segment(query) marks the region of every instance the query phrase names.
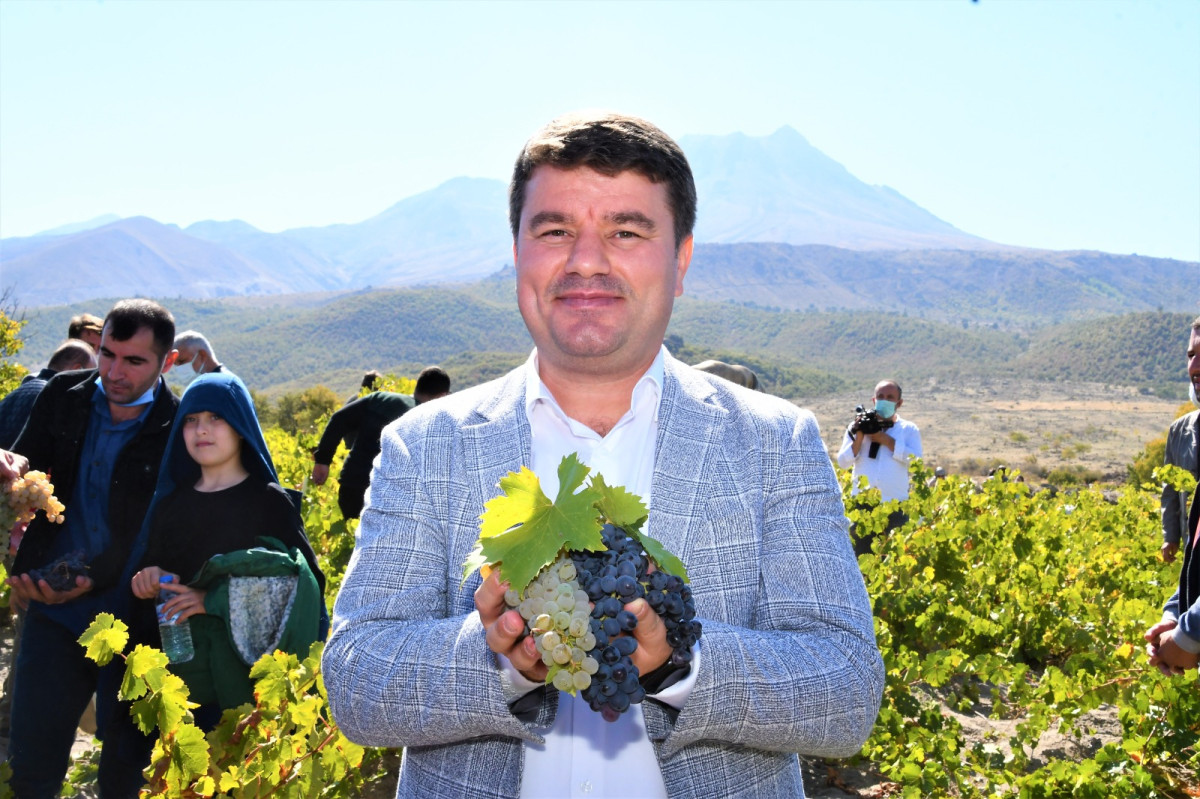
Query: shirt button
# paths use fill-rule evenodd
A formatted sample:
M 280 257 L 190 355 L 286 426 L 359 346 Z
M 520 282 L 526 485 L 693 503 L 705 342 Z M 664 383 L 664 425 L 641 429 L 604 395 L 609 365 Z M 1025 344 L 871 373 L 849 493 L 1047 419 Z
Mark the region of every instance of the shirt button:
M 581 783 L 580 788 L 581 792 L 585 794 L 591 793 L 593 785 L 590 781 L 585 780 L 585 781 Z

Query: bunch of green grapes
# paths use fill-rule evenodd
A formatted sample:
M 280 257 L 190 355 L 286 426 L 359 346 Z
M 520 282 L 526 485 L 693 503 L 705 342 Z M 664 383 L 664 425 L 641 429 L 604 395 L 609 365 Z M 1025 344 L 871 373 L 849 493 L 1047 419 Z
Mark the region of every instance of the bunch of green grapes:
M 543 662 L 553 673 L 552 683 L 558 690 L 574 692 L 588 687 L 599 666 L 598 661 L 589 654 L 596 647 L 596 640 L 590 628 L 591 607 L 588 596 L 578 583 L 575 565 L 569 555 L 564 553 L 542 570 L 522 595 L 511 589 L 506 593 L 505 600 L 508 606 L 517 609 L 525 620 L 528 633 L 533 636 Z
M 54 496 L 54 487 L 44 472 L 30 469 L 24 475 L 10 481 L 0 480 L 0 488 L 4 492 L 0 496 L 0 552 L 8 550 L 9 538 L 14 529 L 21 530 L 35 517 L 38 511 L 43 511 L 51 522 L 61 524 L 64 520 L 65 506 Z

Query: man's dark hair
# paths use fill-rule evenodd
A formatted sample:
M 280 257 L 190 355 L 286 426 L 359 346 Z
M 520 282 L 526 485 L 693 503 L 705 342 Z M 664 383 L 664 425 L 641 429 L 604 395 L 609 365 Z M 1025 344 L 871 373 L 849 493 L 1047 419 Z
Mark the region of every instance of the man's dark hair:
M 95 352 L 89 344 L 79 339 L 68 339 L 55 350 L 47 363 L 47 367 L 57 372 L 79 369 L 90 368 L 95 364 Z
M 414 397 L 418 396 L 427 398 L 441 396 L 450 392 L 451 382 L 447 373 L 440 366 L 428 366 L 419 373 L 414 390 Z
M 561 169 L 588 168 L 610 177 L 632 170 L 654 183 L 666 182 L 669 207 L 673 215 L 676 250 L 693 229 L 696 217 L 696 191 L 693 176 L 685 155 L 676 142 L 653 124 L 635 117 L 608 113 L 597 115 L 568 114 L 551 121 L 526 143 L 515 164 L 509 191 L 509 217 L 514 239 L 518 236 L 527 185 L 536 167 L 546 165 Z
M 145 299 L 129 299 L 120 301 L 110 310 L 104 321 L 109 336 L 118 341 L 125 341 L 135 336 L 141 328 L 151 328 L 154 340 L 154 350 L 162 360 L 174 347 L 175 323 L 171 313 L 156 302 Z
M 103 322 L 99 317 L 88 313 L 82 313 L 71 318 L 69 322 L 68 333 L 68 339 L 80 339 L 84 331 L 91 330 L 99 334 L 102 332 Z
M 364 373 L 360 387 L 372 390 L 376 388 L 378 382 L 382 379 L 383 375 L 378 370 L 371 370 Z

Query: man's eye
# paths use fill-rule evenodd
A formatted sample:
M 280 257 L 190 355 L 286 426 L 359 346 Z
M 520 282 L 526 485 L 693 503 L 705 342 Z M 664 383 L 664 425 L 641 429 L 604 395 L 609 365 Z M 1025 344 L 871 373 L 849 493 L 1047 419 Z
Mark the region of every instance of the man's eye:
M 561 229 L 550 229 L 538 234 L 543 237 L 564 237 L 568 235 L 566 230 Z
M 615 233 L 615 237 L 619 239 L 631 239 L 640 238 L 639 234 L 634 231 L 628 230 L 620 230 Z

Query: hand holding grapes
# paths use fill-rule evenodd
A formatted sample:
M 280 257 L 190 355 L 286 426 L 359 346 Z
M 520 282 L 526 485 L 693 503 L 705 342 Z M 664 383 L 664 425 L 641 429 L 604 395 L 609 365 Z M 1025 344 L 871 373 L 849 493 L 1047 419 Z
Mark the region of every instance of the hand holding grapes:
M 92 590 L 93 582 L 91 578 L 81 575 L 75 576 L 75 587 L 65 590 L 55 590 L 46 579 L 35 580 L 28 574 L 13 575 L 6 581 L 12 590 L 11 596 L 12 602 L 18 608 L 27 609 L 31 601 L 37 601 L 46 604 L 61 604 L 75 599 Z
M 521 674 L 531 681 L 540 682 L 545 680 L 548 669 L 543 662 L 532 637 L 525 634 L 525 621 L 518 611 L 507 606 L 503 597 L 509 584 L 500 582 L 498 572 L 493 571 L 481 584 L 474 594 L 475 606 L 486 632 L 486 641 L 490 650 L 499 655 L 504 655 Z

